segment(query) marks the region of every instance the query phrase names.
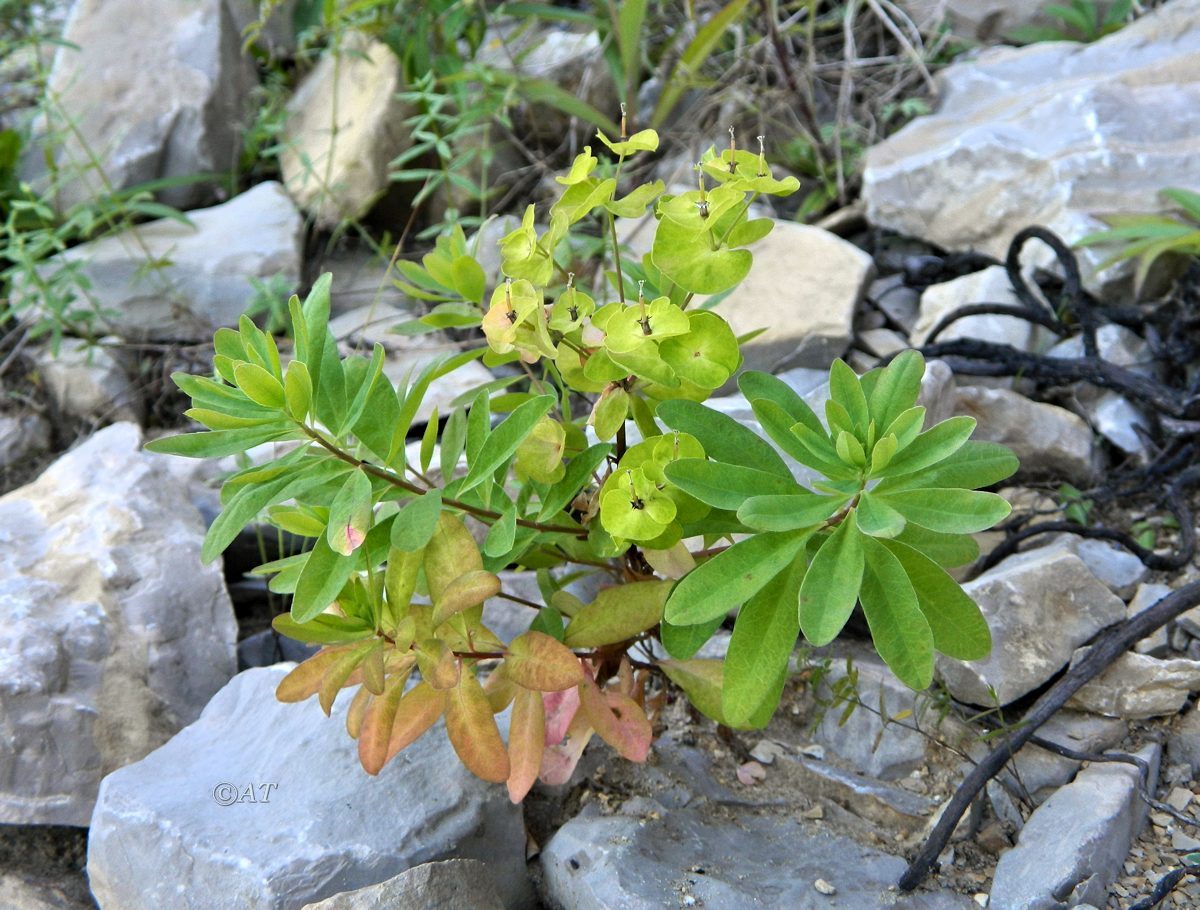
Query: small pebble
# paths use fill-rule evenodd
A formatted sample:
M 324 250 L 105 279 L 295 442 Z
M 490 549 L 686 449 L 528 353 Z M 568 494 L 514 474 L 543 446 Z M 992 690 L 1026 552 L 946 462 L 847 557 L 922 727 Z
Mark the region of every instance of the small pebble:
M 1189 790 L 1183 787 L 1175 787 L 1170 792 L 1165 802 L 1178 811 L 1184 811 L 1187 807 L 1193 798 L 1193 793 Z
M 814 882 L 814 886 L 818 892 L 824 895 L 831 896 L 837 893 L 835 886 L 823 879 L 818 879 Z
M 776 758 L 785 754 L 787 750 L 781 744 L 772 740 L 764 739 L 758 742 L 750 751 L 750 756 L 765 766 L 773 764 Z
M 819 820 L 825 818 L 825 811 L 822 805 L 818 804 L 802 811 L 800 814 L 802 818 L 813 820 Z
M 985 909 L 988 905 L 989 901 L 989 895 L 984 892 L 980 892 L 973 895 L 973 899 L 977 905 Z
M 1165 828 L 1172 824 L 1172 818 L 1169 814 L 1161 812 L 1150 812 L 1150 821 L 1156 826 Z
M 1171 845 L 1174 850 L 1181 852 L 1191 852 L 1200 850 L 1200 840 L 1193 836 L 1177 830 L 1172 833 L 1171 840 Z
M 826 753 L 824 747 L 818 744 L 811 744 L 801 748 L 801 753 L 806 756 L 818 760 L 824 760 Z
M 752 786 L 764 780 L 766 776 L 765 768 L 758 761 L 751 761 L 743 764 L 737 769 L 737 778 L 742 785 Z

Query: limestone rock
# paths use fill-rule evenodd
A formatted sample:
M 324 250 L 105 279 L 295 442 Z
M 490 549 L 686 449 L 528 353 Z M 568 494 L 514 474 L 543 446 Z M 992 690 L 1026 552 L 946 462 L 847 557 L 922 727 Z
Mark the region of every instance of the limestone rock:
M 530 895 L 525 872 L 525 837 L 520 808 L 509 803 L 504 788 L 478 781 L 456 758 L 440 723 L 397 757 L 374 779 L 359 766 L 356 744 L 345 733 L 346 695 L 340 696 L 330 719 L 313 703 L 280 704 L 273 692 L 290 664 L 242 672 L 214 697 L 198 720 L 144 760 L 107 776 L 102 785 L 89 836 L 88 875 L 101 910 L 138 910 L 142 908 L 291 910 L 342 892 L 382 882 L 418 864 L 449 858 L 475 858 L 488 864 L 490 883 L 508 908 L 524 907 Z
M 1020 476 L 1049 476 L 1054 479 L 1070 479 L 1086 481 L 1096 476 L 1098 459 L 1091 430 L 1083 419 L 1061 407 L 1033 401 L 1016 392 L 979 386 L 966 386 L 958 389 L 955 409 L 957 413 L 974 417 L 979 423 L 972 438 L 1008 445 L 1021 462 Z
M 948 27 L 953 34 L 971 41 L 994 41 L 1010 35 L 1017 29 L 1033 25 L 1048 25 L 1052 20 L 1042 12 L 1046 5 L 1042 0 L 903 0 L 903 6 L 923 33 L 935 32 L 939 27 Z M 1094 5 L 1105 11 L 1112 3 L 1100 0 Z
M 886 906 L 895 910 L 965 910 L 973 906 L 969 897 L 942 891 L 924 891 L 905 896 L 891 890 L 904 867 L 903 861 L 812 825 L 798 826 L 793 817 L 734 808 L 715 813 L 703 804 L 671 809 L 653 803 L 635 807 L 627 803 L 622 813 L 608 816 L 586 810 L 559 829 L 540 855 L 548 904 L 579 910 L 660 910 L 665 907 L 706 907 L 739 910 L 767 907 L 786 907 L 790 910 L 825 910 L 830 907 L 869 908 Z M 832 899 L 813 888 L 817 878 L 835 885 L 838 897 Z
M 979 604 L 991 630 L 994 644 L 990 656 L 980 661 L 964 662 L 938 655 L 936 668 L 954 698 L 975 705 L 992 705 L 988 687 L 994 687 L 1001 706 L 1009 703 L 1043 685 L 1069 662 L 1075 649 L 1088 641 L 1096 632 L 1125 618 L 1125 604 L 1089 571 L 1079 557 L 1063 550 L 1048 551 L 1044 548 L 1014 555 L 964 586 L 964 590 Z
M 1004 267 L 992 266 L 985 269 L 928 287 L 921 295 L 918 317 L 912 331 L 912 344 L 919 346 L 925 343 L 932 331 L 944 317 L 963 306 L 982 303 L 1019 304 Z M 971 315 L 952 323 L 934 338 L 935 343 L 963 339 L 974 339 L 1009 345 L 1020 350 L 1031 350 L 1037 336 L 1034 324 L 1014 317 L 994 315 Z
M 405 149 L 410 141 L 404 121 L 409 112 L 396 96 L 403 89 L 399 61 L 385 44 L 351 32 L 340 48 L 327 53 L 299 86 L 289 105 L 280 161 L 283 179 L 291 196 L 323 228 L 333 228 L 343 219 L 361 219 L 388 188 L 389 163 Z
M 1138 588 L 1134 596 L 1127 606 L 1127 618 L 1132 618 L 1147 609 L 1172 592 L 1172 588 L 1164 584 L 1142 583 Z M 1146 654 L 1156 657 L 1164 657 L 1169 649 L 1168 627 L 1164 626 L 1137 643 L 1134 649 L 1137 653 Z
M 1090 44 L 1051 41 L 1020 48 L 995 48 L 942 71 L 938 77 L 940 103 L 934 114 L 920 118 L 867 152 L 863 190 L 870 222 L 951 249 L 973 249 L 1002 259 L 1013 236 L 1029 224 L 1045 225 L 1070 243 L 1104 226 L 1092 216 L 1105 213 L 1162 212 L 1161 187 L 1200 185 L 1200 133 L 1193 118 L 1179 113 L 1197 110 L 1200 89 L 1200 1 L 1179 0 L 1159 8 L 1112 35 Z M 1091 285 L 1105 252 L 1092 248 L 1079 251 L 1085 282 Z M 1025 262 L 1048 261 L 1048 250 L 1031 243 Z
M 0 822 L 87 825 L 102 775 L 142 758 L 190 721 L 234 672 L 235 620 L 218 563 L 203 567 L 198 558 L 205 527 L 183 491 L 172 485 L 150 456 L 142 453 L 140 432 L 132 424 L 115 424 L 60 458 L 34 482 L 0 498 L 0 610 L 6 618 L 6 634 L 0 638 L 0 741 L 10 744 L 0 755 Z
M 343 356 L 356 350 L 369 356 L 375 342 L 382 344 L 387 352 L 382 372 L 395 386 L 407 379 L 414 379 L 426 365 L 437 358 L 457 354 L 462 348 L 440 333 L 412 336 L 406 336 L 389 332 L 394 325 L 415 318 L 412 314 L 385 304 L 374 306 L 362 306 L 330 321 L 329 329 L 339 341 Z M 442 415 L 449 414 L 449 406 L 457 397 L 495 379 L 493 375 L 475 359 L 431 383 L 416 413 L 415 423 L 427 421 L 436 406 Z
M 1074 782 L 1058 790 L 1032 814 L 1023 829 L 1017 846 L 1003 855 L 996 868 L 989 904 L 990 910 L 1057 910 L 1086 902 L 1107 906 L 1107 887 L 1117 878 L 1132 843 L 1146 821 L 1148 808 L 1138 795 L 1139 769 L 1123 763 L 1095 763 L 1079 773 Z M 1157 784 L 1161 747 L 1152 744 L 1137 754 L 1150 764 L 1149 790 L 1153 792 Z
M 1136 719 L 1174 715 L 1182 709 L 1191 693 L 1200 691 L 1200 661 L 1185 659 L 1166 660 L 1127 651 L 1075 694 L 1068 704 L 1081 709 L 1108 716 Z M 1088 649 L 1080 649 L 1071 663 L 1082 658 Z
M 244 105 L 257 79 L 252 61 L 241 53 L 241 38 L 224 0 L 158 0 L 150 16 L 141 0 L 78 0 L 73 8 L 50 75 L 48 91 L 60 100 L 61 118 L 47 127 L 57 132 L 68 119 L 75 125 L 59 147 L 51 143 L 62 175 L 57 182 L 56 202 L 63 210 L 109 191 L 163 178 L 179 178 L 234 169 L 239 154 Z M 211 184 L 200 182 L 164 189 L 157 194 L 165 202 L 184 210 L 212 199 Z M 33 178 L 43 166 L 30 155 L 27 169 Z M 93 155 L 99 159 L 102 175 L 90 162 Z
M 384 882 L 337 895 L 305 906 L 302 910 L 457 910 L 504 910 L 504 905 L 491 887 L 487 866 L 477 860 L 452 859 L 415 866 Z
M 1193 709 L 1184 716 L 1168 740 L 1168 753 L 1171 763 L 1184 765 L 1192 776 L 1200 775 L 1200 710 Z
M 1142 561 L 1133 554 L 1107 541 L 1083 538 L 1073 534 L 1058 534 L 1046 543 L 1048 547 L 1068 551 L 1078 556 L 1095 576 L 1121 597 L 1133 596 L 1136 586 L 1147 576 L 1148 570 Z
M 918 694 L 900 682 L 882 662 L 868 658 L 856 657 L 853 664 L 858 676 L 858 697 L 863 704 L 857 706 L 843 724 L 841 708 L 827 710 L 813 736 L 867 777 L 890 781 L 904 777 L 921 765 L 925 757 L 926 739 L 922 734 L 898 723 L 883 724 L 880 714 L 892 717 L 905 711 L 916 711 Z M 831 695 L 830 686 L 847 676 L 846 666 L 835 661 L 828 675 L 822 679 L 823 698 Z
M 771 370 L 785 365 L 826 369 L 852 341 L 854 312 L 875 270 L 871 256 L 834 234 L 809 226 L 779 220 L 770 234 L 752 247 L 754 263 L 749 276 L 715 307 L 738 335 L 766 327 L 768 331 L 742 346 L 746 368 Z
M 0 470 L 14 466 L 49 449 L 51 443 L 49 423 L 37 413 L 28 412 L 14 414 L 0 415 Z
M 250 280 L 281 276 L 288 287 L 299 284 L 301 218 L 279 184 L 267 181 L 221 205 L 186 213 L 190 226 L 170 218 L 153 221 L 117 234 L 71 248 L 43 265 L 45 277 L 62 268 L 74 268 L 89 285 L 88 297 L 100 313 L 99 324 L 125 340 L 169 340 L 207 343 L 218 326 L 235 325 L 256 294 Z M 27 296 L 36 291 L 26 286 L 19 291 Z M 161 266 L 147 268 L 151 260 Z
M 36 362 L 47 389 L 59 411 L 72 417 L 103 422 L 122 421 L 140 422 L 144 409 L 143 403 L 120 362 L 111 350 L 102 345 L 90 345 L 78 339 L 63 339 L 56 354 L 46 349 L 37 353 Z

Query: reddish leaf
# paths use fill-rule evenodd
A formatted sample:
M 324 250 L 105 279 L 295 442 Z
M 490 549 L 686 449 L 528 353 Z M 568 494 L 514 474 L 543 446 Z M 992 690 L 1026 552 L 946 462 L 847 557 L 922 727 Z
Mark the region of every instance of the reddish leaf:
M 493 671 L 484 682 L 483 687 L 494 714 L 504 710 L 514 699 L 518 690 L 517 684 L 510 679 L 506 673 L 502 664 Z
M 539 777 L 543 783 L 554 786 L 561 785 L 568 782 L 594 732 L 583 713 L 577 711 L 564 735 L 557 744 L 547 746 L 543 754 L 541 771 Z M 543 695 L 543 700 L 548 701 L 556 693 Z
M 570 649 L 549 635 L 538 631 L 530 630 L 516 637 L 509 646 L 505 663 L 506 673 L 518 684 L 527 688 L 550 692 L 560 691 L 577 685 L 584 678 L 579 659 Z
M 522 801 L 538 777 L 545 749 L 545 710 L 540 692 L 522 687 L 516 694 L 510 723 L 509 748 L 510 772 L 507 783 L 510 800 L 515 804 Z
M 624 758 L 637 762 L 646 761 L 653 734 L 651 726 L 643 711 L 633 699 L 616 692 L 602 692 L 592 679 L 586 679 L 579 687 L 582 711 L 598 735 Z
M 363 673 L 363 687 L 376 696 L 383 694 L 385 686 L 385 648 L 381 646 L 369 652 L 361 666 Z
M 404 694 L 406 676 L 390 678 L 381 696 L 372 699 L 363 719 L 358 740 L 358 751 L 360 762 L 367 774 L 377 775 L 388 759 L 390 742 L 397 710 Z
M 762 764 L 756 761 L 750 761 L 740 765 L 737 770 L 736 775 L 740 783 L 747 786 L 752 786 L 764 780 L 766 776 L 766 771 Z
M 363 662 L 376 650 L 382 651 L 383 644 L 382 640 L 373 640 L 346 651 L 330 668 L 321 682 L 318 691 L 318 699 L 323 712 L 329 717 L 334 702 L 339 692 L 348 685 L 358 684 L 362 675 L 355 673 Z M 351 680 L 352 673 L 359 678 Z
M 448 691 L 434 689 L 424 681 L 415 686 L 402 697 L 395 713 L 385 763 L 425 733 L 442 715 L 446 709 L 448 698 Z
M 456 753 L 467 769 L 482 779 L 494 783 L 506 782 L 511 771 L 505 744 L 501 738 L 490 704 L 480 684 L 471 672 L 461 673 L 459 684 L 450 690 L 446 718 L 447 734 Z
M 546 746 L 553 746 L 562 742 L 578 712 L 580 706 L 579 689 L 576 687 L 568 690 L 546 693 L 543 699 L 546 713 Z

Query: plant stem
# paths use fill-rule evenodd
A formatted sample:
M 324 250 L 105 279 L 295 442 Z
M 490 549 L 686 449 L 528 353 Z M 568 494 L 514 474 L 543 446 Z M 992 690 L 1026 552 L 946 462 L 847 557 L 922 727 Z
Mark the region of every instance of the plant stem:
M 418 495 L 423 495 L 427 490 L 405 480 L 398 475 L 357 458 L 328 441 L 321 433 L 303 424 L 297 424 L 306 435 L 340 460 L 357 468 L 392 485 Z M 518 517 L 517 525 L 549 533 L 562 533 L 585 539 L 588 535 L 583 529 L 559 525 L 546 524 Z M 497 520 L 502 517 L 500 513 L 451 498 L 442 498 L 444 504 L 484 519 Z

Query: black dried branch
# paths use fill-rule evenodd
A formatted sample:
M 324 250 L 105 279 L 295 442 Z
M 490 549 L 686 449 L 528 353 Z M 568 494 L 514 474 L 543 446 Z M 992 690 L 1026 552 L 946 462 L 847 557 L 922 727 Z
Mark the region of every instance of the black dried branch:
M 1184 878 L 1200 874 L 1200 867 L 1194 866 L 1176 868 L 1159 880 L 1150 895 L 1130 906 L 1129 910 L 1151 910 L 1165 900 Z
M 1075 693 L 1137 642 L 1200 603 L 1200 580 L 1188 584 L 1171 593 L 1146 610 L 1101 634 L 1090 651 L 1043 694 L 1024 716 L 1020 727 L 1007 735 L 968 773 L 953 796 L 919 852 L 897 884 L 902 891 L 912 891 L 923 881 L 937 861 L 959 820 L 983 788 L 1034 735 L 1038 729 L 1060 710 Z

